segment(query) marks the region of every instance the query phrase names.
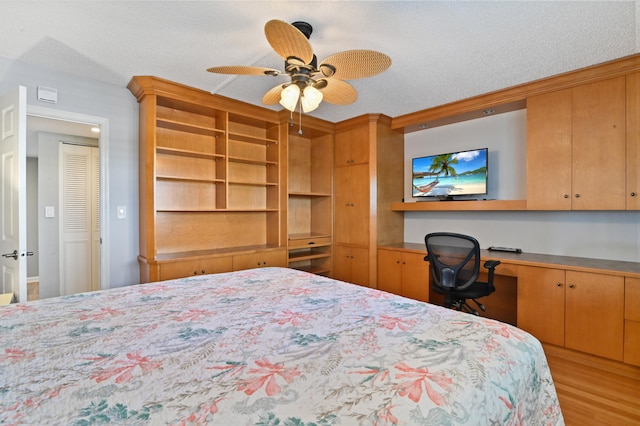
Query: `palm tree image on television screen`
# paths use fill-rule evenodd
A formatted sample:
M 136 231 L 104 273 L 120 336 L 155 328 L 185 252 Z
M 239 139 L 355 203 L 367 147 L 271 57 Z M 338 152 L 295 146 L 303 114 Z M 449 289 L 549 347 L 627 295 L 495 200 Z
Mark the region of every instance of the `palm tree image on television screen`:
M 447 153 L 417 158 L 412 159 L 412 197 L 450 197 L 464 195 L 478 195 L 487 193 L 487 148 Z

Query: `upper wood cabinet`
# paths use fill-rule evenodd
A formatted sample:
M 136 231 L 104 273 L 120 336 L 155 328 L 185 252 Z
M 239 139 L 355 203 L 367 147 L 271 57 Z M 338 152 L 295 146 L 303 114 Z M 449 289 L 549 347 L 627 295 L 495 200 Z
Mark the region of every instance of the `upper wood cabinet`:
M 343 166 L 367 163 L 369 162 L 369 130 L 366 126 L 362 126 L 347 130 L 338 132 L 335 136 L 335 167 Z
M 335 206 L 334 215 L 334 239 L 336 250 L 334 278 L 354 282 L 350 270 L 367 271 L 366 277 L 358 276 L 358 283 L 376 288 L 377 280 L 377 245 L 395 243 L 403 240 L 403 213 L 391 211 L 391 203 L 401 201 L 403 194 L 403 185 L 404 139 L 403 134 L 390 128 L 391 121 L 389 117 L 371 114 L 344 121 L 336 124 L 335 142 L 334 181 Z M 351 256 L 350 249 L 359 249 L 359 257 Z M 339 250 L 347 254 L 339 257 Z M 359 266 L 353 264 L 361 261 Z M 362 249 L 366 255 L 364 259 Z
M 543 210 L 624 210 L 626 206 L 625 196 L 626 176 L 626 77 L 619 77 L 534 96 L 527 99 L 527 208 Z
M 165 276 L 176 277 L 179 271 L 202 270 L 200 264 L 208 262 L 206 257 L 280 247 L 280 157 L 278 113 L 153 77 L 134 77 L 128 86 L 139 102 L 140 124 L 140 164 L 139 169 L 140 201 L 140 252 L 141 282 L 155 281 Z M 166 274 L 161 274 L 159 264 L 172 262 L 185 262 L 173 269 L 166 267 Z
M 626 208 L 629 210 L 640 210 L 640 72 L 627 75 L 627 135 L 626 139 L 627 147 L 626 162 L 627 177 L 626 186 Z

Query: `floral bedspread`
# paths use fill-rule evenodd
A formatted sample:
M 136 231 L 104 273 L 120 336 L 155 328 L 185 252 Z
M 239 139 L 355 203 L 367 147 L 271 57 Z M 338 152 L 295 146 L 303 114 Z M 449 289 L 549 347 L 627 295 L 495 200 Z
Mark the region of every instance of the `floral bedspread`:
M 552 379 L 540 342 L 513 326 L 287 268 L 266 268 L 139 285 L 0 307 L 0 424 L 100 424 L 335 425 L 555 425 L 564 423 Z

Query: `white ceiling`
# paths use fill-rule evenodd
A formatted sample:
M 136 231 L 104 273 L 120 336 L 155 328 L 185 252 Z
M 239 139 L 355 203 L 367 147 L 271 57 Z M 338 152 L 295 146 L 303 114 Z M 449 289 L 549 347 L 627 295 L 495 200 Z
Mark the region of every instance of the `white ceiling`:
M 314 28 L 310 41 L 319 60 L 336 52 L 353 49 L 373 49 L 387 54 L 394 60 L 391 68 L 378 76 L 350 81 L 360 94 L 353 105 L 339 106 L 323 103 L 312 115 L 332 121 L 338 121 L 366 113 L 382 113 L 393 117 L 640 52 L 640 1 L 272 1 L 4 1 L 0 3 L 0 55 L 44 67 L 123 86 L 135 75 L 153 75 L 258 105 L 264 93 L 276 84 L 286 81 L 284 77 L 216 75 L 206 72 L 207 67 L 225 65 L 251 65 L 282 69 L 282 59 L 273 52 L 264 35 L 264 24 L 271 19 L 309 22 Z

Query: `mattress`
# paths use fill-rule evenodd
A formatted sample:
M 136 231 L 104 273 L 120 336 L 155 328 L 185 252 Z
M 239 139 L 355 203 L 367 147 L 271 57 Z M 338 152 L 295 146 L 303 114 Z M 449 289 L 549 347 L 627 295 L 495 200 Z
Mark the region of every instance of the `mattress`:
M 531 335 L 510 325 L 297 270 L 282 268 L 263 268 L 230 273 L 214 274 L 80 294 L 0 307 L 0 424 L 204 424 L 237 425 L 489 425 L 556 425 L 564 424 L 551 375 L 541 344 Z

